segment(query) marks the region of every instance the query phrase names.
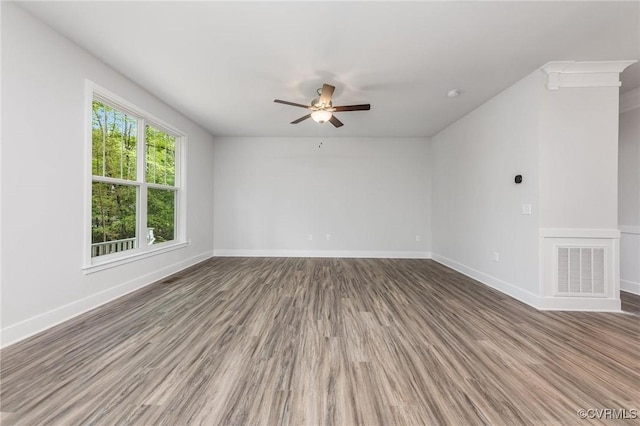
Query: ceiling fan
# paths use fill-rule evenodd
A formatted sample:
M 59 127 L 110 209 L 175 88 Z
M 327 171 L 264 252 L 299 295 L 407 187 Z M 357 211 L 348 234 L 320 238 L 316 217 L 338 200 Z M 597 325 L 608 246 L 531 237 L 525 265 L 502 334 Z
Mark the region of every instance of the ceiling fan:
M 327 121 L 331 122 L 336 128 L 343 126 L 343 123 L 333 114 L 336 112 L 359 111 L 370 110 L 370 104 L 353 105 L 343 106 L 333 106 L 331 98 L 336 87 L 324 83 L 322 88 L 317 90 L 319 97 L 312 100 L 309 106 L 301 104 L 275 99 L 274 102 L 303 108 L 313 111 L 312 112 L 298 119 L 291 122 L 291 124 L 297 124 L 309 118 L 321 124 Z

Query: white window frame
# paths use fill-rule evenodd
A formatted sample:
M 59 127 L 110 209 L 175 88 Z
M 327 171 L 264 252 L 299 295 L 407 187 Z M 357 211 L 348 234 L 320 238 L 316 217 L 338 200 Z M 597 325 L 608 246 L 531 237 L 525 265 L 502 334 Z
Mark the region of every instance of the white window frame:
M 186 160 L 187 134 L 112 92 L 87 79 L 85 85 L 85 189 L 84 254 L 82 270 L 86 274 L 96 272 L 185 247 L 190 243 L 187 238 L 186 207 Z M 94 257 L 91 256 L 92 235 L 91 229 L 92 221 L 92 184 L 97 181 L 108 183 L 124 184 L 123 180 L 106 177 L 95 178 L 92 173 L 92 108 L 94 99 L 102 102 L 137 119 L 138 124 L 137 135 L 137 150 L 136 181 L 126 181 L 126 184 L 137 187 L 136 213 L 137 217 L 136 228 L 137 248 L 111 254 Z M 176 170 L 174 186 L 168 186 L 146 182 L 146 152 L 145 133 L 146 125 L 165 132 L 175 137 L 175 160 Z M 147 244 L 147 188 L 176 189 L 175 206 L 174 240 L 152 245 Z

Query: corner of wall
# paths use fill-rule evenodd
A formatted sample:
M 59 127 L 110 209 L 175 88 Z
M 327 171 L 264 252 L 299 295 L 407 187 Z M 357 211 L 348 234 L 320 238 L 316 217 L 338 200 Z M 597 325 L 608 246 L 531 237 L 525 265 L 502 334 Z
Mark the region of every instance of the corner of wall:
M 640 108 L 640 88 L 635 88 L 637 89 L 632 90 L 620 95 L 620 100 L 619 113 L 621 114 L 628 111 L 635 109 Z
M 620 103 L 618 175 L 618 212 L 620 236 L 620 290 L 635 294 L 640 295 L 640 233 L 640 91 L 640 87 L 620 95 Z

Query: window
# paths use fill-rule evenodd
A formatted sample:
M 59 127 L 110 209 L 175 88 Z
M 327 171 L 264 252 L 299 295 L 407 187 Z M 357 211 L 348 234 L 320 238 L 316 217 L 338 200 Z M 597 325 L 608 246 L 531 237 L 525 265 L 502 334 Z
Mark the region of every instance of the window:
M 87 266 L 103 264 L 153 252 L 165 247 L 172 247 L 185 241 L 184 228 L 179 219 L 183 217 L 184 193 L 181 176 L 181 151 L 185 138 L 184 134 L 111 94 L 91 86 L 91 132 L 90 245 Z

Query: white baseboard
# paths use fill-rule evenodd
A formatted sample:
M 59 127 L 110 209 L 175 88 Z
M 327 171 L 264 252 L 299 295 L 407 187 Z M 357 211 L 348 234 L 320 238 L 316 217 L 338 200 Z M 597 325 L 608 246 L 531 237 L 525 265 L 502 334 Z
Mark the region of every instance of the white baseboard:
M 621 312 L 620 299 L 604 298 L 568 297 L 554 297 L 544 298 L 504 281 L 437 254 L 432 252 L 432 259 L 471 278 L 533 307 L 540 310 L 581 311 L 606 312 Z
M 199 255 L 142 276 L 74 302 L 1 329 L 0 342 L 0 347 L 5 347 L 27 338 L 111 301 L 155 282 L 207 259 L 213 256 L 213 252 L 209 251 Z
M 621 312 L 621 299 L 593 297 L 541 297 L 537 308 L 541 310 L 577 311 L 600 312 Z
M 426 251 L 360 251 L 328 250 L 324 251 L 320 250 L 253 250 L 231 249 L 215 249 L 213 253 L 214 257 L 298 257 L 321 258 L 388 258 L 411 259 L 431 259 L 431 253 Z
M 638 295 L 640 295 L 640 283 L 624 280 L 620 280 L 620 290 L 624 291 Z
M 484 273 L 469 267 L 458 262 L 432 252 L 432 259 L 442 264 L 486 285 L 510 296 L 537 309 L 539 305 L 539 296 L 518 287 L 514 285 Z

